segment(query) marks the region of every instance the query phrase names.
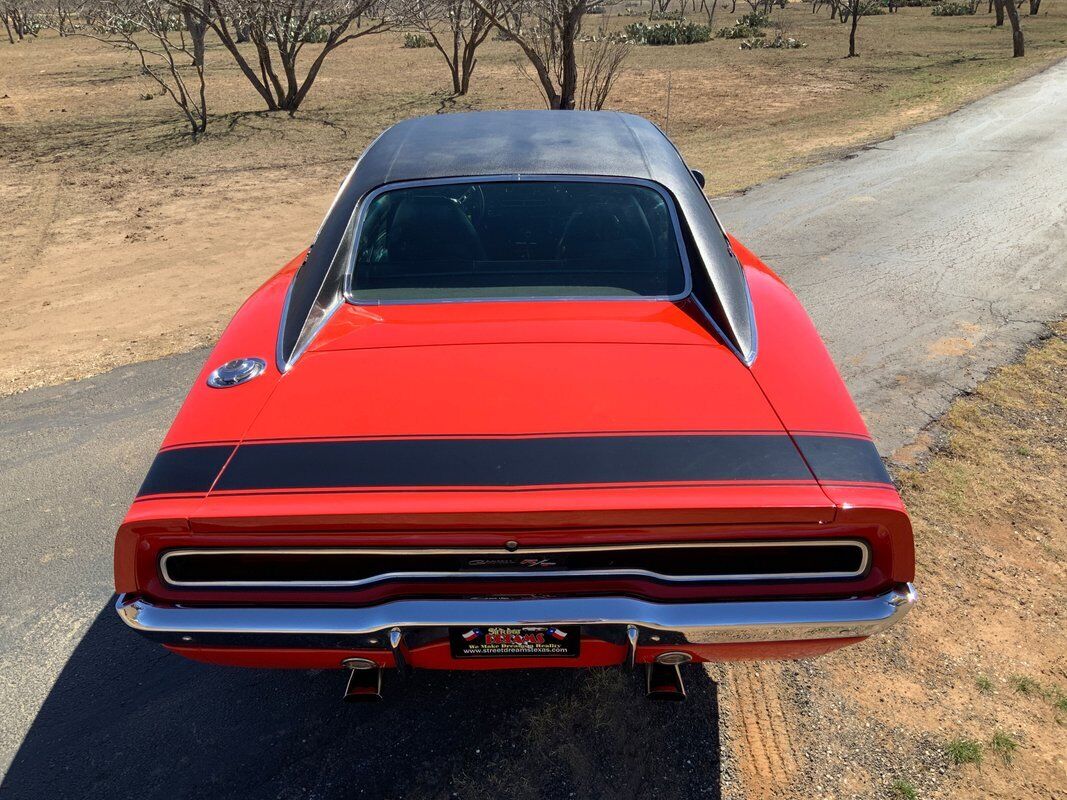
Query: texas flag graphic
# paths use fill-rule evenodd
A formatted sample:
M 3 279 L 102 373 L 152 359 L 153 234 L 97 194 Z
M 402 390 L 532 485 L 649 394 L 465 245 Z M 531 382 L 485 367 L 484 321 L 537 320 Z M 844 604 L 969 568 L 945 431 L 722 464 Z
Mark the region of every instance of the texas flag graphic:
M 566 632 L 556 628 L 549 628 L 548 633 L 554 638 L 561 641 L 565 639 L 568 635 Z
M 465 633 L 461 635 L 465 642 L 470 642 L 474 640 L 480 635 L 480 631 L 477 629 L 472 629 Z

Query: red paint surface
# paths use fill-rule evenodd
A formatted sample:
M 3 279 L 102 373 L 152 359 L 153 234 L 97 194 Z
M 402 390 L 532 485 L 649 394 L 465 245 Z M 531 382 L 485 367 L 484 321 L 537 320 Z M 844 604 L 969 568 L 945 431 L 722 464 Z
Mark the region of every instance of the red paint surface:
M 813 432 L 868 437 L 865 426 L 807 314 L 781 279 L 733 239 L 751 289 L 759 337 L 759 355 L 747 368 L 687 305 L 655 301 L 474 303 L 340 308 L 293 370 L 282 376 L 273 361 L 283 298 L 303 254 L 261 287 L 238 312 L 204 366 L 162 446 L 311 437 L 527 435 L 659 432 Z M 371 603 L 406 596 L 485 594 L 485 584 L 386 584 L 341 592 L 181 592 L 162 585 L 156 573 L 157 554 L 168 547 L 226 545 L 279 546 L 442 545 L 499 546 L 511 538 L 528 545 L 861 536 L 872 544 L 874 561 L 870 575 L 856 582 L 746 586 L 664 587 L 633 579 L 552 583 L 493 581 L 493 593 L 618 593 L 664 600 L 874 594 L 914 576 L 914 552 L 910 522 L 893 488 L 851 484 L 820 484 L 812 481 L 777 484 L 640 485 L 561 488 L 247 493 L 144 499 L 134 503 L 116 537 L 115 576 L 117 591 L 141 593 L 160 602 L 245 603 Z M 171 648 L 184 655 L 218 663 L 271 666 L 326 666 L 340 651 L 238 650 L 223 648 Z M 703 646 L 690 650 L 696 659 L 796 658 L 816 654 L 856 640 Z M 268 372 L 244 386 L 214 391 L 203 383 L 211 369 L 231 358 L 265 357 Z M 454 662 L 438 644 L 410 654 L 426 668 L 505 668 L 556 663 Z M 621 662 L 620 647 L 590 641 L 578 666 Z

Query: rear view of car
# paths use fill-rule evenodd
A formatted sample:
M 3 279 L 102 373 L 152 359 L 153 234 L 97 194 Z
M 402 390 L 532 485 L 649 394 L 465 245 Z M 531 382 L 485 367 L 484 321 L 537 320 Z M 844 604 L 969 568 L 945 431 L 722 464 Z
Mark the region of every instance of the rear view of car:
M 780 279 L 720 228 L 696 180 L 662 132 L 640 118 L 613 113 L 501 112 L 408 120 L 379 136 L 350 173 L 310 249 L 257 290 L 230 324 L 192 389 L 116 537 L 117 609 L 127 624 L 182 655 L 217 664 L 348 669 L 350 698 L 378 697 L 383 669 L 470 669 L 644 665 L 650 696 L 684 697 L 679 665 L 690 661 L 811 656 L 856 642 L 891 625 L 915 602 L 912 535 L 908 518 L 866 429 L 806 314 Z

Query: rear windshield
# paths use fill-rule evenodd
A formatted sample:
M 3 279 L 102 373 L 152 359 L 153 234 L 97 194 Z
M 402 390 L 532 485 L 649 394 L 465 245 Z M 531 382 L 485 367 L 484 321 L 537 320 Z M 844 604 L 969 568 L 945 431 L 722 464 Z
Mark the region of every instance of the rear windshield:
M 363 215 L 349 286 L 349 299 L 356 303 L 519 297 L 661 297 L 682 295 L 687 287 L 672 209 L 663 193 L 647 186 L 601 181 L 530 181 L 450 183 L 390 190 L 373 197 Z

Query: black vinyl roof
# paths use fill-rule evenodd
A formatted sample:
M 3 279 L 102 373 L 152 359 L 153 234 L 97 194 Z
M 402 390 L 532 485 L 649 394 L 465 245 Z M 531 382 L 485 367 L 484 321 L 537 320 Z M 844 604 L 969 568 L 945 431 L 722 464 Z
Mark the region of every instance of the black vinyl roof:
M 599 175 L 662 180 L 671 171 L 663 172 L 664 162 L 680 160 L 670 142 L 649 122 L 637 116 L 612 112 L 509 111 L 437 115 L 401 121 L 383 133 L 364 153 L 356 170 L 360 185 L 368 188 L 390 182 L 430 178 L 520 174 L 543 175 Z
M 335 300 L 323 295 L 334 291 L 335 256 L 360 200 L 369 192 L 385 184 L 426 179 L 513 175 L 596 176 L 645 179 L 659 183 L 674 196 L 700 258 L 693 270 L 703 267 L 709 280 L 696 283 L 710 286 L 711 290 L 698 298 L 744 361 L 750 363 L 756 354 L 756 334 L 747 285 L 743 273 L 699 185 L 672 143 L 653 123 L 636 115 L 604 111 L 538 111 L 530 110 L 444 114 L 403 120 L 386 130 L 367 148 L 343 184 L 318 233 L 311 252 L 293 281 L 279 342 L 279 361 L 283 368 L 306 343 L 315 306 L 326 308 Z

